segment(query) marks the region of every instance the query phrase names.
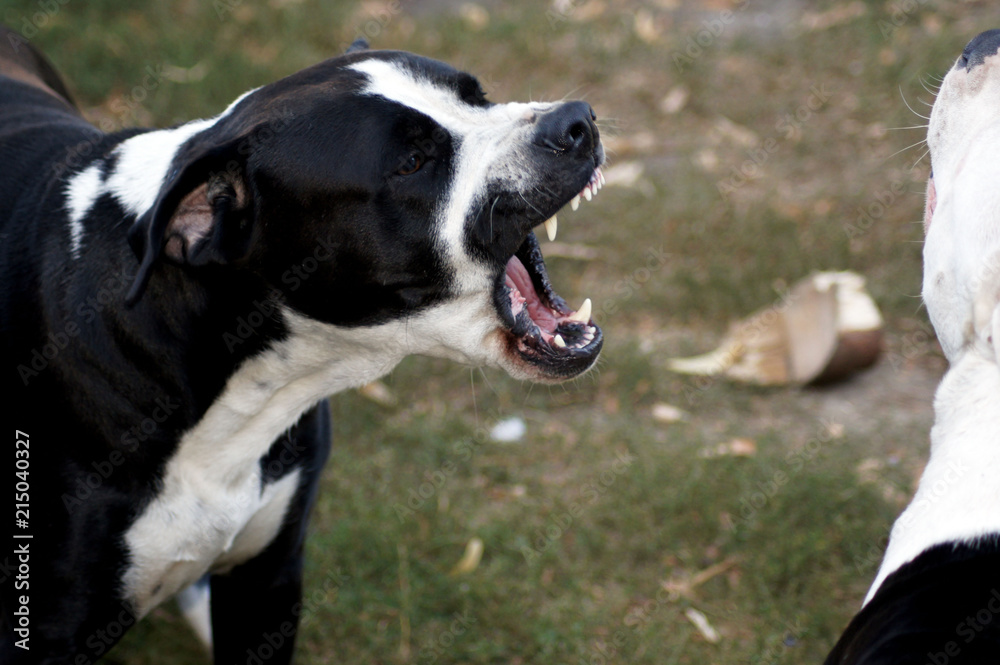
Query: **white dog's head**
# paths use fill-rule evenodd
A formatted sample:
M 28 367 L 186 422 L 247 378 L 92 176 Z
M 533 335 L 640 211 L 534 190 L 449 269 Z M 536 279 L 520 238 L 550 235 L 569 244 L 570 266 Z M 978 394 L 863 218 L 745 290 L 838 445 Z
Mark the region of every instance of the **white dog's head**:
M 932 174 L 928 184 L 925 217 L 924 279 L 923 296 L 944 352 L 953 364 L 977 338 L 989 339 L 1000 317 L 1000 204 L 1000 160 L 997 156 L 1000 136 L 1000 29 L 981 33 L 971 41 L 945 78 L 931 113 L 928 140 L 932 162 Z

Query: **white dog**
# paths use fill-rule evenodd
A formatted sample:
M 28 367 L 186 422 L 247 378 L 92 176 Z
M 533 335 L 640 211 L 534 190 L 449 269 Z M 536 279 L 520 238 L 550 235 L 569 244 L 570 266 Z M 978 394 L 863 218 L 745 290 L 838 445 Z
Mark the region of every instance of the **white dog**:
M 928 140 L 932 162 L 925 213 L 924 300 L 950 367 L 936 394 L 930 458 L 914 498 L 893 527 L 885 557 L 861 612 L 855 617 L 828 658 L 827 664 L 902 663 L 938 665 L 1000 663 L 1000 302 L 1000 32 L 991 29 L 972 40 L 944 80 L 930 117 Z

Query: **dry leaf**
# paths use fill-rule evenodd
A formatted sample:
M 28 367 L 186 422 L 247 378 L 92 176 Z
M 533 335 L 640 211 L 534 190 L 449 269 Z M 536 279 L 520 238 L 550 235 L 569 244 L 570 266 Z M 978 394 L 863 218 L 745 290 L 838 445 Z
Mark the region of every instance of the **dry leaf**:
M 714 644 L 719 642 L 721 638 L 718 632 L 712 627 L 707 618 L 703 613 L 693 608 L 687 608 L 684 612 L 685 616 L 698 630 L 707 641 Z
M 473 537 L 467 544 L 466 548 L 462 557 L 449 574 L 453 576 L 467 574 L 475 570 L 480 563 L 484 548 L 483 541 L 477 537 Z

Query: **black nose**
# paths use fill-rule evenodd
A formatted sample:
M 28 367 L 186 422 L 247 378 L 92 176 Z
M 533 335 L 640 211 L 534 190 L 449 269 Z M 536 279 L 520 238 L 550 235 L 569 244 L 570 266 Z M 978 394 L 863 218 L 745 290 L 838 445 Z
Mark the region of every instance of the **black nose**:
M 534 143 L 538 145 L 559 152 L 578 154 L 589 154 L 594 150 L 599 138 L 599 132 L 595 123 L 596 115 L 589 104 L 579 101 L 574 101 L 561 104 L 539 116 Z
M 996 55 L 1000 44 L 1000 30 L 994 29 L 982 33 L 971 40 L 965 48 L 961 56 L 956 63 L 956 67 L 964 68 L 967 72 L 984 62 L 986 57 Z

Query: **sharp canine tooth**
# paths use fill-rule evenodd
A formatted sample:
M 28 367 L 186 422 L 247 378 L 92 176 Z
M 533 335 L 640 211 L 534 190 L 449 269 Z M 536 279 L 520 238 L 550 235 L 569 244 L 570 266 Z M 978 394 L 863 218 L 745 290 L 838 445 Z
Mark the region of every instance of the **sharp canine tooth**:
M 570 318 L 570 320 L 586 324 L 588 324 L 591 316 L 592 308 L 591 300 L 587 297 L 580 308 Z
M 552 217 L 545 221 L 544 225 L 546 230 L 547 235 L 550 242 L 555 240 L 557 235 L 557 216 L 553 215 Z
M 593 196 L 590 185 L 589 184 L 584 188 L 583 193 L 584 197 L 588 202 L 592 200 Z
M 566 344 L 561 335 L 557 334 L 553 339 L 555 345 L 560 348 L 566 348 Z
M 580 195 L 578 194 L 572 199 L 571 204 L 571 208 L 573 211 L 577 211 L 579 207 L 580 203 Z

